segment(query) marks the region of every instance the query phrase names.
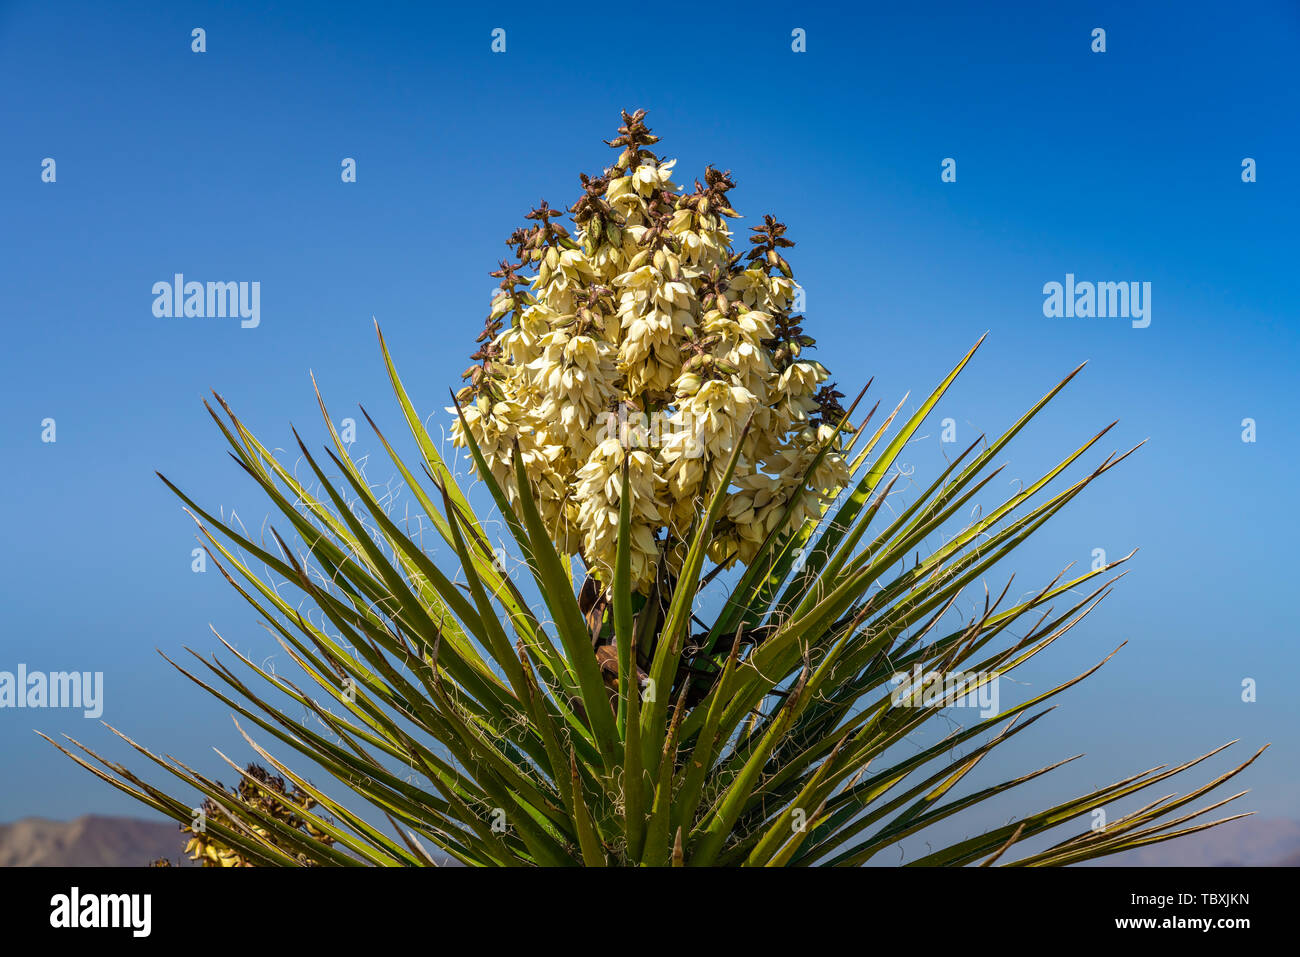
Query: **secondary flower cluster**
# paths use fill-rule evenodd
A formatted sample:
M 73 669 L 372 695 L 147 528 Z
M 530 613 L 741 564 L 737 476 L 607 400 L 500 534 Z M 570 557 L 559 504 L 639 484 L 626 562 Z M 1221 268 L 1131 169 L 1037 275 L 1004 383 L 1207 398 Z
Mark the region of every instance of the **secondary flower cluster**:
M 308 836 L 325 844 L 334 844 L 333 836 L 320 830 L 280 798 L 288 798 L 309 812 L 316 807 L 317 801 L 296 785 L 289 791 L 283 778 L 272 774 L 259 765 L 249 764 L 237 788 L 231 789 L 231 796 L 244 804 L 256 807 L 291 828 L 302 831 Z M 182 825 L 180 830 L 191 835 L 185 846 L 184 853 L 204 867 L 248 867 L 256 866 L 236 850 L 209 834 L 205 826 L 197 821 Z M 241 825 L 232 821 L 228 814 L 211 798 L 206 798 L 202 806 L 202 821 L 214 820 L 233 827 L 247 827 L 290 856 L 298 857 L 301 863 L 306 863 L 305 857 L 297 852 L 280 836 L 257 824 Z M 154 865 L 170 866 L 170 862 L 164 860 Z
M 813 343 L 792 311 L 797 286 L 781 250 L 794 245 L 771 215 L 753 229 L 749 254 L 733 253 L 727 220 L 739 216 L 729 205 L 730 175 L 710 167 L 691 193 L 671 181 L 673 161 L 662 161 L 646 147 L 658 142 L 639 112 L 623 115 L 624 124 L 609 145 L 622 150 L 615 164 L 598 177 L 581 176 L 583 194 L 570 209 L 573 231 L 556 221 L 563 213 L 542 203 L 507 241 L 516 255 L 491 274 L 502 280 L 458 400 L 469 429 L 497 479 L 512 497 L 516 494 L 512 458 L 517 445 L 551 536 L 564 553 L 580 556 L 591 574 L 608 583 L 614 564 L 624 461 L 630 474 L 632 576 L 637 589 L 646 591 L 658 573 L 676 573 L 684 556 L 680 544 L 718 485 L 747 420 L 752 419 L 708 554 L 717 563 L 748 562 L 792 502 L 795 528 L 849 480 L 837 430 L 843 415 L 824 366 L 803 354 Z M 609 430 L 610 413 L 627 414 L 656 420 L 655 442 L 644 442 L 646 430 Z M 809 475 L 809 467 L 825 445 L 831 448 Z M 466 444 L 457 420 L 454 440 Z

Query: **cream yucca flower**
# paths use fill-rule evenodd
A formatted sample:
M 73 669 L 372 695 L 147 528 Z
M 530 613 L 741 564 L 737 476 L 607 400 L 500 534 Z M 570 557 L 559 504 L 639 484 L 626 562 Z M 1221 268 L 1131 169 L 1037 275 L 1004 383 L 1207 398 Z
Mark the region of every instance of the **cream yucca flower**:
M 614 565 L 623 468 L 629 470 L 632 582 L 644 593 L 659 575 L 674 576 L 681 557 L 678 545 L 723 479 L 733 448 L 744 442 L 710 549 L 711 558 L 727 565 L 753 556 L 791 503 L 797 514 L 815 514 L 849 479 L 837 432 L 844 416 L 825 368 L 801 355 L 813 343 L 792 313 L 797 288 L 781 250 L 793 245 L 773 216 L 754 229 L 748 256 L 732 250 L 730 175 L 711 168 L 690 193 L 673 183 L 674 160 L 662 161 L 645 147 L 656 142 L 640 112 L 628 115 L 612 145 L 623 152 L 600 177 L 582 177 L 583 195 L 570 209 L 572 227 L 557 223 L 562 213 L 542 203 L 508 241 L 516 257 L 492 274 L 502 281 L 459 398 L 466 426 L 512 501 L 516 493 L 513 460 L 516 448 L 537 488 L 539 510 L 567 554 L 579 556 L 596 580 L 608 583 Z M 663 429 L 609 429 L 614 409 L 663 423 Z M 829 449 L 805 485 L 804 473 L 825 446 Z M 458 418 L 452 432 L 458 445 L 467 441 Z

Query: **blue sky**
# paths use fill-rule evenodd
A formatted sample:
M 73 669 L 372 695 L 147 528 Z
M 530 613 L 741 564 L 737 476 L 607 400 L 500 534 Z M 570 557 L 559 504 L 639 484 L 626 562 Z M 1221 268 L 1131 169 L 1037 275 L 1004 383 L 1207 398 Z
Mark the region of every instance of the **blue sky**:
M 1300 816 L 1300 707 L 1291 685 L 1300 667 L 1294 594 L 1296 366 L 1300 329 L 1296 298 L 1297 5 L 1177 4 L 929 4 L 911 14 L 886 5 L 827 10 L 789 4 L 584 11 L 576 7 L 277 4 L 48 4 L 0 3 L 0 192 L 4 327 L 0 490 L 7 546 L 0 553 L 0 669 L 104 671 L 107 721 L 155 749 L 218 770 L 211 745 L 243 757 L 228 716 L 156 656 L 216 647 L 207 623 L 260 660 L 277 649 L 217 573 L 191 573 L 192 524 L 152 472 L 161 470 L 199 501 L 259 527 L 267 510 L 225 451 L 199 400 L 218 388 L 267 444 L 289 445 L 291 421 L 322 442 L 309 369 L 339 418 L 363 403 L 392 432 L 400 425 L 373 339 L 378 318 L 421 410 L 437 413 L 468 361 L 507 236 L 540 197 L 568 206 L 581 172 L 606 166 L 620 109 L 642 107 L 685 183 L 711 164 L 734 170 L 743 226 L 774 212 L 798 244 L 789 257 L 807 293 L 808 328 L 845 393 L 875 375 L 874 395 L 890 406 L 910 389 L 912 407 L 983 332 L 990 337 L 934 417 L 955 419 L 962 444 L 1003 427 L 1083 359 L 1088 369 L 1008 452 L 1005 480 L 1034 478 L 1114 418 L 1121 421 L 1097 455 L 1151 441 L 1041 531 L 1010 569 L 1027 590 L 1103 547 L 1111 559 L 1141 545 L 1130 575 L 1094 615 L 1023 675 L 1041 686 L 1075 675 L 1127 639 L 1126 649 L 1000 759 L 1002 775 L 1083 750 L 1089 755 L 1024 797 L 1031 805 L 1242 737 L 1241 752 L 1272 740 L 1275 748 L 1245 776 L 1251 807 L 1270 816 Z M 0 710 L 0 819 L 139 810 L 55 753 L 30 730 L 69 734 L 124 759 L 107 730 L 70 712 Z M 155 318 L 151 285 L 180 272 L 193 279 L 261 282 L 261 322 Z M 1152 321 L 1044 318 L 1042 285 L 1070 273 L 1082 280 L 1151 282 Z M 925 477 L 942 457 L 937 424 L 905 456 Z M 356 158 L 357 183 L 340 182 L 342 158 Z M 207 53 L 190 52 L 192 28 L 206 29 Z M 1107 52 L 1090 52 L 1092 28 L 1107 30 Z M 494 27 L 508 31 L 505 54 L 489 51 Z M 791 52 L 791 29 L 806 29 L 807 53 Z M 1257 160 L 1258 182 L 1242 183 L 1242 158 Z M 957 160 L 957 182 L 939 181 L 944 157 Z M 1242 679 L 1258 681 L 1258 701 L 1241 702 Z M 43 158 L 56 159 L 57 182 L 41 182 Z M 57 442 L 40 441 L 44 418 L 57 420 Z M 1240 440 L 1245 417 L 1257 420 L 1257 442 Z

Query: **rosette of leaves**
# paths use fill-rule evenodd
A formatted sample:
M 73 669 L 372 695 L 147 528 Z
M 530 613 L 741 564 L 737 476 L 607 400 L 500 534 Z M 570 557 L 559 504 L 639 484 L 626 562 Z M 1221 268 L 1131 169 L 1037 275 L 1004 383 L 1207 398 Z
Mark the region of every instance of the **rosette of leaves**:
M 1057 698 L 1110 659 L 929 741 L 926 728 L 952 717 L 948 696 L 912 695 L 894 675 L 963 673 L 993 683 L 1047 651 L 1108 595 L 1126 558 L 1074 575 L 1064 570 L 1031 593 L 988 592 L 973 606 L 958 603 L 1047 522 L 1132 453 L 1110 453 L 1074 474 L 1111 427 L 1097 431 L 1045 473 L 982 511 L 971 508 L 1000 470 L 994 462 L 1079 371 L 1073 370 L 999 435 L 978 438 L 903 504 L 893 494 L 900 455 L 978 349 L 972 347 L 909 415 L 901 403 L 880 422 L 824 404 L 789 489 L 812 489 L 828 456 L 843 457 L 844 492 L 787 496 L 752 551 L 727 575 L 736 534 L 726 522 L 741 476 L 763 458 L 752 452 L 757 412 L 727 411 L 733 442 L 711 450 L 694 496 L 678 497 L 673 549 L 656 539 L 637 568 L 639 500 L 632 487 L 661 466 L 618 455 L 603 492 L 613 513 L 607 565 L 574 561 L 562 492 L 536 443 L 471 422 L 471 414 L 514 417 L 494 357 L 519 346 L 502 326 L 483 338 L 484 364 L 455 413 L 481 489 L 503 523 L 517 562 L 506 562 L 408 394 L 381 334 L 380 347 L 415 457 L 403 454 L 362 410 L 418 512 L 438 536 L 439 561 L 420 524 L 393 518 L 388 488 L 373 484 L 319 401 L 331 444 L 313 453 L 295 431 L 302 469 L 272 453 L 218 395 L 212 414 L 240 466 L 283 520 L 260 538 L 206 509 L 164 478 L 195 519 L 211 561 L 264 621 L 301 674 L 297 681 L 262 666 L 221 639 L 233 662 L 202 658 L 176 668 L 231 709 L 248 746 L 287 783 L 283 791 L 246 772 L 237 791 L 121 735 L 138 754 L 185 787 L 180 795 L 74 741 L 62 751 L 103 780 L 186 825 L 196 792 L 211 804 L 205 839 L 254 866 L 418 866 L 436 863 L 436 851 L 471 866 L 855 866 L 917 834 L 928 846 L 910 865 L 1067 865 L 1186 835 L 1236 817 L 1205 817 L 1245 792 L 1211 796 L 1259 755 L 1181 793 L 1166 792 L 1166 782 L 1224 750 L 1143 771 L 945 845 L 932 828 L 964 812 L 999 804 L 1072 758 L 972 788 L 971 773 L 1050 713 Z M 588 284 L 573 322 L 606 327 L 624 322 Z M 564 271 L 561 236 L 531 232 L 519 244 Z M 664 390 L 690 375 L 676 355 L 663 376 L 644 365 L 634 374 Z M 609 183 L 592 185 L 580 216 L 604 215 Z M 622 146 L 623 169 L 643 154 L 635 136 Z M 632 228 L 616 217 L 600 220 L 604 235 Z M 635 373 L 610 351 L 610 377 Z M 1111 820 L 1094 829 L 1092 811 L 1105 808 Z

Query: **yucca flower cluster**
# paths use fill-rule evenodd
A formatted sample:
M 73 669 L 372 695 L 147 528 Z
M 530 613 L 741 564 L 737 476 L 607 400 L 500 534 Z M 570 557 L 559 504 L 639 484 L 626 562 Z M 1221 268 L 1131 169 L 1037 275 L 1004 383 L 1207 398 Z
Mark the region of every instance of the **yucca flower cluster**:
M 334 840 L 330 835 L 314 827 L 312 822 L 296 811 L 287 801 L 310 812 L 318 802 L 300 788 L 288 789 L 284 778 L 272 774 L 259 765 L 250 763 L 244 772 L 245 776 L 231 794 L 242 802 L 256 805 L 268 816 L 290 828 L 304 832 L 314 840 L 333 845 Z M 239 850 L 211 836 L 206 829 L 195 822 L 181 824 L 181 831 L 190 835 L 184 849 L 189 858 L 205 867 L 244 867 L 255 866 Z M 228 820 L 228 814 L 210 797 L 202 803 L 203 819 L 213 818 Z M 261 838 L 281 847 L 285 843 L 266 828 L 254 826 L 253 830 Z M 311 863 L 304 858 L 300 861 L 304 866 Z M 170 862 L 162 862 L 162 866 L 170 866 Z
M 797 285 L 782 250 L 794 246 L 772 215 L 751 230 L 749 253 L 732 251 L 731 174 L 709 167 L 690 193 L 672 181 L 673 160 L 663 161 L 647 147 L 657 142 L 640 110 L 627 114 L 611 146 L 622 152 L 600 177 L 581 176 L 582 194 L 569 210 L 573 231 L 556 221 L 563 214 L 543 201 L 507 241 L 515 256 L 491 274 L 501 281 L 459 400 L 454 440 L 463 447 L 467 425 L 499 484 L 515 499 L 513 457 L 516 447 L 537 490 L 538 506 L 558 546 L 606 584 L 613 577 L 623 466 L 630 472 L 632 584 L 644 593 L 660 572 L 676 576 L 684 554 L 681 544 L 723 476 L 731 451 L 744 440 L 708 556 L 725 566 L 749 562 L 789 507 L 794 526 L 820 513 L 822 501 L 846 486 L 850 474 L 840 444 L 843 413 L 825 367 L 805 354 L 814 343 L 793 311 Z M 823 448 L 827 450 L 805 482 L 808 467 Z

